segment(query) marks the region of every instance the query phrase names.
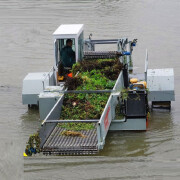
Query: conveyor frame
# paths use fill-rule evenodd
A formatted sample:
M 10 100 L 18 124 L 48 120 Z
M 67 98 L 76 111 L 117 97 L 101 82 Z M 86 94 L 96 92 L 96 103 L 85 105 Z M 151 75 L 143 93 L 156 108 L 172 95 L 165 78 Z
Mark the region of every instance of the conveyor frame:
M 85 123 L 91 121 L 91 122 L 96 124 L 96 131 L 97 143 L 96 145 L 97 149 L 97 153 L 101 148 L 102 150 L 105 143 L 106 136 L 108 132 L 111 122 L 115 116 L 115 108 L 118 102 L 118 97 L 123 87 L 123 74 L 121 71 L 113 89 L 113 91 L 117 91 L 110 94 L 109 98 L 100 119 L 98 120 L 79 120 L 79 122 L 83 122 Z M 62 95 L 49 113 L 43 122 L 40 131 L 41 144 L 40 145 L 44 153 L 48 153 L 47 148 L 44 146 L 54 130 L 57 126 L 57 124 L 61 122 L 65 123 L 72 122 L 72 120 L 67 121 L 69 120 L 62 121 L 64 120 L 58 120 L 60 119 L 61 107 L 63 103 L 64 95 Z M 57 150 L 56 149 L 56 154 L 63 154 L 63 152 L 57 152 Z M 70 152 L 68 153 L 67 148 L 66 150 L 66 154 L 69 154 L 70 154 Z M 49 153 L 53 153 L 53 152 L 49 150 Z M 80 154 L 77 151 L 76 154 Z M 86 147 L 87 149 L 91 147 Z

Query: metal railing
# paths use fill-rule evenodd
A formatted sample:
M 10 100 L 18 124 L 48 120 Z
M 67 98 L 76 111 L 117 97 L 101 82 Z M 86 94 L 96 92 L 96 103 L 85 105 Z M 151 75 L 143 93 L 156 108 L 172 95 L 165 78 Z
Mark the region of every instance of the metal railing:
M 64 95 L 62 95 L 54 106 L 46 117 L 44 121 L 42 122 L 41 127 L 39 134 L 39 135 L 41 139 L 41 146 L 40 144 L 41 148 L 51 133 L 54 128 L 56 127 L 57 123 L 58 122 L 51 122 L 51 120 L 58 120 L 60 116 L 62 104 L 63 103 Z

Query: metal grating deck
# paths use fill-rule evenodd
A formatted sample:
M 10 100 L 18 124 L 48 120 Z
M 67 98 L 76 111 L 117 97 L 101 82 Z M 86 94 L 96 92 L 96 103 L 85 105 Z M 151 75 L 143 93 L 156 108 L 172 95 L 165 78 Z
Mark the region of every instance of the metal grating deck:
M 106 59 L 110 58 L 109 59 L 118 57 L 120 54 L 119 52 L 115 51 L 85 51 L 84 54 L 84 59 Z
M 42 148 L 42 152 L 45 154 L 64 155 L 81 155 L 96 154 L 98 151 L 97 145 L 98 141 L 97 142 L 97 137 L 96 126 L 94 129 L 90 130 L 84 130 L 80 131 L 82 134 L 86 136 L 85 138 L 79 137 L 65 136 L 60 134 L 66 129 L 56 126 Z M 95 127 L 96 124 L 97 123 L 93 123 Z

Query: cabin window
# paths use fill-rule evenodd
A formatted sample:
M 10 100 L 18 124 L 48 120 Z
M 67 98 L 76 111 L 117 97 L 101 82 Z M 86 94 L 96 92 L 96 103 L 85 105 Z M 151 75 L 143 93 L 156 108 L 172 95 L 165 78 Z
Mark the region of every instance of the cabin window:
M 57 39 L 55 42 L 55 53 L 56 65 L 58 65 L 60 60 L 60 54 L 61 50 L 65 45 L 66 47 L 66 43 L 67 39 L 71 39 L 72 41 L 72 49 L 75 53 L 75 39 L 73 38 L 66 38 L 64 39 Z

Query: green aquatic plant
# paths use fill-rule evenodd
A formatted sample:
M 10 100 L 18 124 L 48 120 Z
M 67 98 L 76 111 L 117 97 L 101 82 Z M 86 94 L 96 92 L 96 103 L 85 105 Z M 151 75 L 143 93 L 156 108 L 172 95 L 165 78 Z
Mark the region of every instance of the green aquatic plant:
M 96 128 L 95 127 L 93 123 L 76 123 L 72 122 L 70 123 L 58 123 L 58 126 L 67 130 L 68 131 L 77 131 L 88 130 Z
M 70 90 L 96 90 L 111 89 L 115 86 L 115 82 L 122 68 L 122 64 L 120 63 L 118 59 L 100 59 L 98 60 L 86 60 L 75 64 L 72 69 L 73 75 L 78 74 L 78 75 L 66 81 L 65 85 Z M 65 94 L 60 119 L 84 120 L 93 119 L 100 119 L 102 113 L 109 97 L 110 93 L 90 93 L 92 94 L 84 93 L 75 94 Z M 91 124 L 87 123 L 62 123 L 58 125 L 67 130 L 76 131 L 87 130 L 95 127 Z
M 149 94 L 149 88 L 147 88 L 145 89 L 147 94 Z
M 81 93 L 79 94 L 67 94 L 65 95 L 61 113 L 61 115 L 60 119 L 75 119 L 73 120 L 80 119 L 98 119 L 100 118 L 105 106 L 109 96 L 109 93 L 97 94 L 94 93 L 90 94 Z
M 112 81 L 105 77 L 103 73 L 102 74 L 100 70 L 93 70 L 89 72 L 87 71 L 88 72 L 83 72 L 80 74 L 82 79 L 83 80 L 81 85 L 76 88 L 76 90 L 95 90 L 108 89 L 112 89 L 114 87 L 115 81 Z
M 30 135 L 30 136 L 25 149 L 25 153 L 29 156 L 30 156 L 34 153 L 35 154 L 40 152 L 40 145 L 41 141 L 39 136 L 39 132 L 36 133 L 32 135 Z
M 97 70 L 102 69 L 107 66 L 111 66 L 117 62 L 117 59 L 98 59 L 93 60 L 84 60 L 73 65 L 72 70 L 74 76 L 78 71 L 81 72 L 91 71 L 95 69 Z
M 142 100 L 141 99 L 139 93 L 134 93 L 136 96 L 132 98 L 129 96 L 129 94 L 130 90 L 128 89 L 122 89 L 121 93 L 121 97 L 123 101 L 128 99 L 138 101 Z M 132 91 L 132 90 L 131 89 L 131 91 Z
M 128 99 L 128 89 L 122 89 L 121 94 L 121 96 L 123 101 Z
M 115 108 L 115 118 L 113 119 L 118 120 L 120 120 L 124 118 L 124 115 L 121 111 L 121 105 L 122 104 L 118 103 Z
M 104 74 L 105 77 L 111 80 L 116 80 L 123 66 L 120 62 L 118 58 L 116 60 L 116 58 L 114 59 L 106 59 L 90 60 L 86 60 L 79 62 L 75 64 L 74 64 L 72 69 L 73 75 L 76 75 L 77 72 L 89 72 L 93 70 L 100 70 L 101 73 Z
M 72 77 L 67 77 L 67 78 L 64 85 L 66 89 L 67 87 L 68 89 L 69 90 L 74 90 L 75 89 L 82 84 L 83 81 L 81 77 L 79 76 L 78 76 L 71 78 Z

